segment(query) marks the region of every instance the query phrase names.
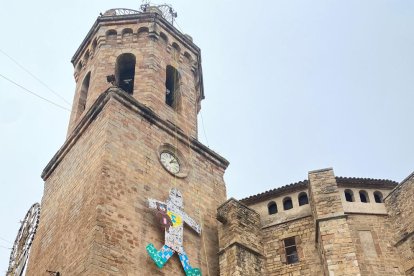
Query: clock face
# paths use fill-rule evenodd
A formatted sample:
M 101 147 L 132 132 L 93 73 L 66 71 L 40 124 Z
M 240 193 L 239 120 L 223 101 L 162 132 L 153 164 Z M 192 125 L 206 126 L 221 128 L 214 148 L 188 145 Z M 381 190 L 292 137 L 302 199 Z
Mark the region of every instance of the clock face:
M 162 164 L 170 173 L 175 174 L 179 173 L 180 171 L 180 164 L 176 156 L 173 154 L 167 151 L 165 151 L 160 154 L 160 160 Z

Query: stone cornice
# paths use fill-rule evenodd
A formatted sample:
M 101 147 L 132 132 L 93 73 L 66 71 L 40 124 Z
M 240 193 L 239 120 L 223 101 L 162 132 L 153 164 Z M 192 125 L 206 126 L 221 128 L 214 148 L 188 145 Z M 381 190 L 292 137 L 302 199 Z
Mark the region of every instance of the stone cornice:
M 117 24 L 118 21 L 120 24 L 124 24 L 129 21 L 136 24 L 138 19 L 140 23 L 141 22 L 153 22 L 162 25 L 165 29 L 169 30 L 176 40 L 187 46 L 191 49 L 196 53 L 200 53 L 200 48 L 183 34 L 179 31 L 160 15 L 156 13 L 140 13 L 138 14 L 123 15 L 111 16 L 99 16 L 96 20 L 84 39 L 76 51 L 71 60 L 72 63 L 76 63 L 79 56 L 87 45 L 87 43 L 97 31 L 102 23 L 110 23 Z
M 399 184 L 395 181 L 384 179 L 361 178 L 355 177 L 335 177 L 338 187 L 361 188 L 389 189 L 393 189 Z M 240 200 L 243 203 L 249 205 L 256 203 L 275 197 L 280 196 L 284 194 L 294 192 L 299 190 L 308 188 L 308 180 L 304 180 L 294 183 L 290 184 L 261 193 L 244 198 Z M 311 171 L 313 172 L 317 172 L 329 170 L 330 169 L 321 169 L 323 170 Z
M 241 202 L 248 205 L 252 204 L 281 195 L 287 193 L 293 192 L 302 189 L 308 188 L 308 180 L 305 180 L 298 182 L 287 185 L 277 188 L 261 193 L 242 199 L 239 201 Z
M 368 178 L 348 177 L 336 177 L 336 181 L 339 187 L 358 187 L 381 189 L 381 188 L 386 189 L 391 189 L 395 188 L 398 184 L 398 182 L 386 179 L 376 179 Z
M 172 36 L 178 41 L 192 50 L 197 57 L 198 69 L 200 77 L 200 85 L 201 99 L 205 99 L 203 79 L 201 52 L 200 48 L 191 40 L 183 34 L 160 15 L 156 13 L 146 12 L 148 13 L 142 13 L 125 15 L 109 16 L 99 16 L 96 20 L 84 39 L 76 51 L 71 60 L 72 64 L 75 66 L 82 54 L 86 49 L 89 43 L 93 36 L 99 29 L 102 24 L 106 24 L 110 23 L 115 24 L 123 24 L 128 23 L 129 20 L 131 23 L 144 22 L 150 22 L 157 23 L 164 28 L 169 31 Z
M 162 119 L 153 111 L 151 109 L 140 103 L 131 96 L 119 89 L 114 87 L 108 89 L 103 93 L 99 97 L 83 117 L 62 146 L 47 165 L 41 175 L 42 179 L 46 180 L 63 159 L 66 155 L 89 126 L 96 118 L 111 99 L 116 100 L 130 110 L 137 113 L 137 114 L 158 127 L 169 134 L 173 136 L 182 143 L 185 144 L 221 168 L 226 169 L 229 164 L 227 160 L 207 147 L 205 146 L 196 139 L 188 136 L 185 133 L 170 122 Z

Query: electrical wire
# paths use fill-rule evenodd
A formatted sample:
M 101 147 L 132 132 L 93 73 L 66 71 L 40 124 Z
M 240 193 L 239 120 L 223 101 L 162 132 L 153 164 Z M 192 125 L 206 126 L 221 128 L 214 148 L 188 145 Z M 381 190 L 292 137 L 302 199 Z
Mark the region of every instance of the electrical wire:
M 176 19 L 175 18 L 174 22 L 177 26 L 180 31 L 180 32 L 184 34 L 184 32 L 183 32 L 181 27 L 179 25 Z
M 0 240 L 1 240 L 10 244 L 14 244 L 13 243 L 1 237 L 0 236 Z
M 209 143 L 207 137 L 205 129 L 204 122 L 202 114 L 202 112 L 200 109 L 200 114 L 202 125 L 204 136 L 205 137 L 207 146 L 209 147 Z
M 6 80 L 18 87 L 31 94 L 55 106 L 70 112 L 70 110 L 65 107 L 64 107 L 45 98 L 28 89 L 10 79 L 1 74 L 0 73 L 0 77 L 1 77 Z
M 13 248 L 9 248 L 5 246 L 0 245 L 0 248 L 7 249 L 7 250 L 11 250 Z
M 18 62 L 16 60 L 1 49 L 0 48 L 0 53 L 1 53 L 8 58 L 13 62 L 19 67 L 27 73 L 41 84 L 45 87 L 51 92 L 62 100 L 69 106 L 71 106 L 71 104 L 63 97 L 56 92 L 45 83 L 37 77 L 27 69 Z
M 204 122 L 202 114 L 202 112 L 200 109 L 200 113 L 202 125 L 204 135 L 206 142 L 208 148 L 209 146 L 209 145 L 205 129 Z M 175 22 L 177 26 L 180 31 L 180 32 L 184 34 L 183 30 L 182 29 L 179 25 L 177 21 L 178 20 L 173 21 Z

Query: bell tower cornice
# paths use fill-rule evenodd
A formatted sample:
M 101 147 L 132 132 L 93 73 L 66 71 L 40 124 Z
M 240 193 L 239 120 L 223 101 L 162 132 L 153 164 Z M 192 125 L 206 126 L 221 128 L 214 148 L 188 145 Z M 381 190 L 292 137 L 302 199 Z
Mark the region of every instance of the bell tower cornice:
M 108 25 L 124 24 L 133 21 L 145 22 L 154 23 L 162 26 L 170 32 L 180 43 L 184 44 L 196 54 L 200 55 L 201 50 L 192 40 L 188 35 L 182 33 L 169 22 L 159 14 L 155 12 L 143 12 L 135 11 L 136 13 L 125 14 L 117 15 L 107 15 L 103 14 L 98 17 L 91 28 L 86 36 L 76 51 L 71 60 L 72 64 L 75 66 L 78 61 L 87 47 L 93 37 L 97 32 L 101 26 Z M 201 59 L 201 56 L 198 57 Z
M 176 14 L 170 6 L 163 5 L 159 6 L 147 6 L 141 7 L 142 11 L 126 9 L 112 9 L 107 11 L 99 16 L 75 53 L 71 61 L 74 67 L 74 77 L 77 84 L 68 131 L 68 136 L 102 92 L 112 86 L 118 87 L 134 97 L 139 102 L 147 106 L 164 119 L 172 122 L 191 137 L 197 138 L 197 117 L 204 95 L 200 48 L 193 43 L 191 36 L 182 33 L 172 24 Z M 162 12 L 162 7 L 168 9 Z M 169 21 L 168 14 L 172 16 Z

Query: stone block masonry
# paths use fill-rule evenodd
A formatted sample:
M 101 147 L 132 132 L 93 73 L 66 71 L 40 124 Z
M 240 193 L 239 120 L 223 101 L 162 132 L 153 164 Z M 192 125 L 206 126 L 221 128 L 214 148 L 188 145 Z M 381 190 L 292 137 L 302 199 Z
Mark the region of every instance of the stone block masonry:
M 176 136 L 171 136 L 169 125 L 136 101 L 132 97 L 117 89 L 111 89 L 101 95 L 71 136 L 45 169 L 45 191 L 42 202 L 43 207 L 38 231 L 33 244 L 27 275 L 47 275 L 46 270 L 58 271 L 63 275 L 159 275 L 164 270 L 173 275 L 184 275 L 179 259 L 174 256 L 161 271 L 156 267 L 146 253 L 145 248 L 150 241 L 158 248 L 164 244 L 164 235 L 158 224 L 157 220 L 148 208 L 146 201 L 149 197 L 166 198 L 170 189 L 174 187 L 182 191 L 185 203 L 184 210 L 203 225 L 202 237 L 190 231 L 184 232 L 184 244 L 194 267 L 200 267 L 204 274 L 218 275 L 218 246 L 216 209 L 227 198 L 222 174 L 229 163 L 213 152 L 206 149 L 195 140 L 185 137 L 183 133 L 177 132 Z M 162 167 L 159 161 L 159 147 L 166 144 L 174 145 L 192 167 L 185 178 L 175 178 Z
M 263 247 L 261 239 L 260 215 L 253 210 L 236 200 L 231 198 L 218 208 L 217 218 L 221 223 L 219 226 L 219 243 L 220 249 L 219 253 L 220 275 L 226 276 L 247 275 L 245 276 L 263 275 L 265 271 L 263 253 Z
M 356 248 L 352 242 L 351 233 L 344 213 L 338 188 L 334 174 L 332 169 L 327 169 L 309 172 L 309 183 L 310 203 L 312 207 L 316 229 L 316 239 L 318 246 L 325 268 L 325 275 L 361 275 L 356 254 Z
M 414 275 L 414 173 L 413 173 L 399 184 L 388 196 L 385 200 L 385 203 L 389 212 L 390 218 L 394 231 L 393 236 L 393 245 L 395 246 L 402 257 L 403 268 L 406 275 Z

